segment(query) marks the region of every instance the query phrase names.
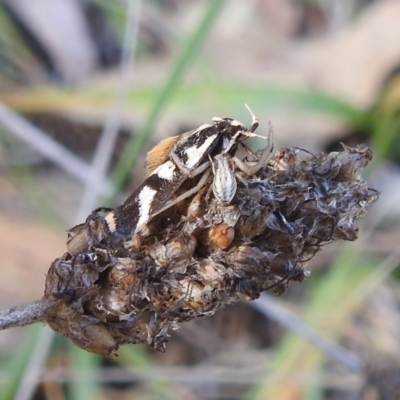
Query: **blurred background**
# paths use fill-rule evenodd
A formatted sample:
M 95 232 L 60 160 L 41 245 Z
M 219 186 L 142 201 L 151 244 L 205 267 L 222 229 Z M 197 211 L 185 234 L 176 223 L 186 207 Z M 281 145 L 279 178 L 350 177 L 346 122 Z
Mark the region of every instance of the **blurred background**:
M 400 183 L 400 2 L 385 0 L 113 0 L 1 0 L 0 5 L 0 308 L 4 309 L 42 297 L 45 275 L 52 261 L 65 252 L 66 230 L 82 220 L 98 205 L 117 205 L 144 180 L 144 155 L 160 140 L 207 123 L 214 117 L 232 117 L 250 125 L 251 117 L 243 104 L 248 104 L 260 121 L 259 134 L 267 134 L 269 121 L 274 129 L 275 147 L 301 147 L 311 151 L 337 151 L 341 141 L 351 146 L 365 142 L 374 150 L 374 160 L 365 173 L 369 186 L 382 192 L 381 198 L 361 223 L 358 242 L 326 247 L 309 265 L 313 275 L 301 284 L 294 282 L 280 299 L 270 293 L 256 302 L 234 304 L 209 317 L 186 323 L 173 335 L 164 354 L 139 346 L 124 346 L 116 358 L 103 358 L 84 352 L 42 326 L 6 330 L 0 333 L 0 399 L 86 399 L 230 399 L 346 399 L 398 399 L 400 395 L 400 276 L 396 268 L 400 261 L 399 239 Z

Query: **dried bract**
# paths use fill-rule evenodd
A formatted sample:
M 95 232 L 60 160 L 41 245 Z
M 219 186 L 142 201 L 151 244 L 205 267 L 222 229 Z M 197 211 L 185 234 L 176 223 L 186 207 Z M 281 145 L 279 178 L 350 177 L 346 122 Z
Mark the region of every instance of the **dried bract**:
M 215 194 L 215 185 L 224 186 L 221 178 L 215 184 L 211 176 L 200 190 L 153 218 L 132 244 L 129 240 L 118 242 L 103 229 L 103 223 L 91 218 L 71 230 L 80 240 L 68 242 L 68 252 L 53 262 L 47 275 L 45 297 L 54 300 L 54 310 L 48 311 L 47 319 L 50 326 L 82 348 L 103 355 L 113 355 L 121 344 L 144 343 L 163 351 L 171 330 L 177 329 L 179 323 L 201 316 L 210 315 L 223 306 L 241 299 L 256 299 L 262 291 L 271 289 L 278 294 L 284 293 L 290 281 L 300 282 L 309 275 L 305 264 L 326 244 L 338 240 L 355 240 L 357 236 L 356 220 L 365 215 L 367 207 L 378 198 L 377 192 L 368 188 L 360 174 L 372 157 L 371 151 L 363 144 L 355 148 L 344 147 L 342 152 L 327 154 L 315 154 L 296 148 L 281 149 L 270 156 L 268 164 L 247 176 L 242 174 L 234 188 L 234 197 L 229 194 L 226 200 Z M 195 187 L 201 176 L 186 179 L 185 185 Z

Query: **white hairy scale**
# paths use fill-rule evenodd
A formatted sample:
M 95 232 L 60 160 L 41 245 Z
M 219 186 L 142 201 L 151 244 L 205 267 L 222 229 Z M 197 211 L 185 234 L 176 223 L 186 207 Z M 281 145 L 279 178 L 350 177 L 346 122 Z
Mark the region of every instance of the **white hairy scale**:
M 219 133 L 217 133 L 207 138 L 202 145 L 198 147 L 194 146 L 191 146 L 186 149 L 185 152 L 187 156 L 188 160 L 187 164 L 185 166 L 190 169 L 193 168 L 197 167 L 202 158 L 203 158 L 206 151 L 214 141 L 216 137 L 217 137 Z
M 139 217 L 135 231 L 137 232 L 141 227 L 149 221 L 150 217 L 150 209 L 157 191 L 145 185 L 140 192 L 138 198 L 139 209 L 139 213 L 140 217 Z
M 195 130 L 196 131 L 192 134 L 194 134 L 199 131 L 204 130 L 212 126 L 209 124 L 204 124 L 200 126 Z
M 229 122 L 231 126 L 242 127 L 245 129 L 246 129 L 245 127 L 240 121 L 236 120 L 229 121 Z M 225 119 L 218 117 L 214 117 L 211 119 L 215 122 L 220 122 L 225 121 Z
M 230 124 L 233 126 L 239 126 L 245 128 L 243 124 L 239 121 L 235 120 L 233 120 L 229 122 L 231 123 Z
M 177 167 L 176 166 L 172 161 L 167 161 L 161 165 L 154 170 L 152 174 L 152 175 L 156 175 L 164 180 L 173 181 L 174 175 Z
M 214 195 L 219 202 L 229 204 L 232 200 L 235 195 L 237 188 L 237 184 L 235 174 L 231 162 L 230 156 L 225 154 L 220 154 L 214 157 L 213 167 L 214 177 L 212 188 Z

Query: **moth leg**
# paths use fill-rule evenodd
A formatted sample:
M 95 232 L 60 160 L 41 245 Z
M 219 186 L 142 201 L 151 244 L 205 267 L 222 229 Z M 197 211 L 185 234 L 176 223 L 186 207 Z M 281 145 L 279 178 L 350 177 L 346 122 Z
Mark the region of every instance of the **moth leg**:
M 236 167 L 241 170 L 241 171 L 247 175 L 253 175 L 260 171 L 260 170 L 266 166 L 272 155 L 272 151 L 268 149 L 263 152 L 263 153 L 259 160 L 254 163 L 246 163 L 238 158 L 233 156 L 232 160 Z
M 255 164 L 251 166 L 236 157 L 231 158 L 236 166 L 247 175 L 252 175 L 257 173 L 261 169 L 265 167 L 271 158 L 273 153 L 274 146 L 273 139 L 273 130 L 270 124 L 270 128 L 268 137 L 263 139 L 268 139 L 268 146 L 264 150 L 259 160 L 255 162 Z
M 206 184 L 211 173 L 211 171 L 209 168 L 203 175 L 199 181 L 196 186 L 189 190 L 184 193 L 168 203 L 164 207 L 152 214 L 151 213 L 150 219 L 163 212 L 178 203 L 196 193 Z
M 211 163 L 211 161 L 205 161 L 205 162 L 193 170 L 189 172 L 188 178 L 192 178 L 202 173 L 207 170 Z
M 170 154 L 170 156 L 172 160 L 178 168 L 185 176 L 189 176 L 190 172 L 191 172 L 181 161 L 178 155 L 172 150 Z
M 239 141 L 248 152 L 252 153 L 251 151 L 242 141 L 246 139 L 253 138 L 259 138 L 270 141 L 269 139 L 270 135 L 266 137 L 253 133 L 259 125 L 259 121 L 258 120 L 250 109 L 247 105 L 245 105 L 249 111 L 252 117 L 252 122 L 249 128 L 245 128 L 243 125 L 243 130 L 239 130 L 230 140 L 226 146 L 224 146 L 223 154 L 230 153 L 233 147 L 237 145 Z M 240 136 L 245 136 L 244 139 L 239 140 Z
M 224 149 L 223 148 L 222 154 L 229 154 L 229 153 L 232 149 L 232 148 L 238 144 L 238 139 L 241 135 L 245 135 L 245 132 L 241 130 L 237 132 L 236 132 L 230 140 Z
M 189 178 L 192 178 L 198 175 L 203 172 L 209 167 L 210 163 L 209 161 L 205 161 L 205 162 L 194 169 L 187 168 L 182 162 L 177 154 L 172 150 L 170 154 L 170 156 L 172 160 L 178 168 L 182 174 Z
M 249 187 L 248 183 L 247 178 L 246 180 L 240 172 L 235 172 L 235 175 L 238 180 L 247 188 Z
M 248 146 L 243 142 L 242 141 L 241 145 L 247 153 L 254 157 L 256 157 L 256 155 L 254 151 Z

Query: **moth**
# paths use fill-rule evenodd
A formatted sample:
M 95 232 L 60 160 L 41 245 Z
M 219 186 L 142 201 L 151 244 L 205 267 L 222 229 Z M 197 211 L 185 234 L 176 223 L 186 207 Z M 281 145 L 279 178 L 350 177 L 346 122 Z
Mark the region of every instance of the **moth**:
M 152 218 L 200 190 L 210 178 L 212 158 L 222 153 L 227 156 L 233 156 L 242 141 L 251 137 L 263 137 L 253 133 L 258 125 L 258 121 L 252 113 L 253 120 L 249 129 L 238 121 L 228 118 L 213 118 L 213 124 L 203 125 L 194 130 L 163 141 L 148 154 L 148 168 L 150 175 L 133 193 L 126 201 L 108 214 L 105 218 L 109 231 L 118 238 L 127 239 L 131 238 L 143 228 Z M 174 199 L 173 197 L 184 182 L 197 176 L 201 177 L 194 187 Z

